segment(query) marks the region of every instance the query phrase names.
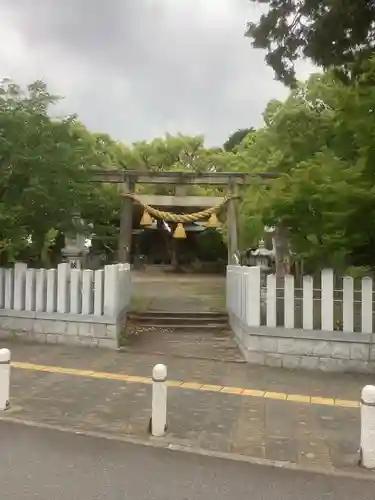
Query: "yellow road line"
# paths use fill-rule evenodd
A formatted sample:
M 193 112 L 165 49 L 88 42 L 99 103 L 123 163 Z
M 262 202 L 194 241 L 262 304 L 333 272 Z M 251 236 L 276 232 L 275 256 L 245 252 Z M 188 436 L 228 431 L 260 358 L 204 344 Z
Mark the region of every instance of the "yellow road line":
M 287 396 L 287 400 L 290 401 L 298 402 L 303 403 L 311 403 L 311 398 L 312 397 L 303 395 L 295 394 L 288 394 Z
M 314 404 L 325 405 L 329 406 L 333 406 L 334 404 L 334 399 L 330 398 L 318 397 L 311 397 L 311 403 Z
M 308 404 L 317 405 L 332 406 L 344 408 L 359 408 L 360 404 L 359 401 L 295 394 L 291 394 L 259 390 L 255 389 L 225 386 L 188 381 L 167 380 L 167 386 L 192 390 L 212 392 L 217 392 L 245 397 L 249 397 L 262 398 L 290 402 L 304 403 Z M 153 379 L 146 377 L 107 372 L 101 372 L 90 370 L 84 370 L 72 368 L 44 365 L 13 361 L 11 365 L 13 368 L 32 371 L 54 373 L 107 380 L 115 380 L 130 383 L 151 384 Z

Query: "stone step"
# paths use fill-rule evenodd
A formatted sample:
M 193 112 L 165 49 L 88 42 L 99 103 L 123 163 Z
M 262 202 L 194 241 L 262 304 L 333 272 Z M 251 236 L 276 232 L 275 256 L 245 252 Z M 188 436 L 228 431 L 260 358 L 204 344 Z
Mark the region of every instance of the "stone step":
M 133 312 L 128 315 L 128 321 L 132 322 L 140 327 L 149 328 L 174 330 L 181 332 L 193 332 L 200 331 L 205 333 L 209 333 L 221 334 L 224 330 L 229 330 L 228 317 L 227 313 L 217 312 L 197 312 L 199 313 L 183 312 L 145 311 L 147 312 Z
M 141 312 L 137 311 L 130 311 L 129 315 L 136 318 L 173 318 L 189 320 L 195 319 L 206 320 L 228 320 L 228 314 L 225 312 L 221 312 L 201 311 L 197 312 L 183 311 L 169 311 L 150 310 Z
M 225 330 L 229 328 L 227 324 L 214 324 L 210 323 L 206 324 L 198 324 L 200 323 L 192 324 L 187 324 L 159 323 L 155 324 L 149 323 L 136 322 L 137 325 L 141 327 L 159 329 L 177 330 L 182 331 L 200 331 L 205 332 L 209 331 L 211 332 L 216 331 L 221 332 L 219 331 Z
M 138 324 L 152 326 L 165 327 L 169 326 L 175 328 L 183 326 L 192 327 L 196 327 L 200 326 L 206 328 L 207 326 L 220 328 L 228 326 L 228 319 L 227 315 L 208 315 L 196 314 L 192 315 L 172 313 L 174 314 L 163 313 L 159 314 L 147 313 L 148 314 L 140 313 L 130 313 L 128 319 Z
M 128 320 L 144 325 L 158 325 L 156 326 L 167 325 L 181 326 L 188 325 L 194 326 L 201 325 L 205 326 L 208 325 L 222 327 L 228 325 L 228 319 L 206 319 L 196 318 L 192 319 L 182 318 L 174 317 L 176 318 L 160 317 L 151 317 L 143 318 L 130 315 L 128 316 Z

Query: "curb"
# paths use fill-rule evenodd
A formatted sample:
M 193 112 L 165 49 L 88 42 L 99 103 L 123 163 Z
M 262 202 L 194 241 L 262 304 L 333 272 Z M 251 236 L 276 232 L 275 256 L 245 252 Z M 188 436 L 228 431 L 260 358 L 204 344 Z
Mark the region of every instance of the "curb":
M 74 434 L 95 438 L 144 446 L 178 452 L 190 453 L 205 457 L 243 462 L 252 465 L 264 466 L 294 471 L 339 478 L 345 478 L 359 480 L 365 480 L 375 482 L 375 474 L 371 471 L 360 470 L 352 471 L 346 471 L 333 468 L 326 468 L 310 466 L 303 466 L 290 462 L 284 462 L 246 456 L 234 453 L 213 451 L 191 446 L 181 445 L 165 438 L 140 438 L 133 436 L 119 436 L 103 432 L 89 431 L 83 431 L 68 427 L 48 424 L 21 419 L 12 417 L 0 416 L 0 420 L 8 423 L 41 429 L 45 429 Z
M 164 356 L 168 358 L 185 359 L 190 360 L 209 361 L 218 362 L 226 364 L 233 364 L 246 365 L 247 363 L 245 360 L 225 359 L 224 360 L 220 358 L 204 356 L 192 355 L 187 355 L 166 353 L 161 351 L 148 351 L 146 352 L 133 349 L 131 351 L 127 350 L 127 346 L 119 346 L 116 351 L 127 354 L 145 355 L 160 356 Z

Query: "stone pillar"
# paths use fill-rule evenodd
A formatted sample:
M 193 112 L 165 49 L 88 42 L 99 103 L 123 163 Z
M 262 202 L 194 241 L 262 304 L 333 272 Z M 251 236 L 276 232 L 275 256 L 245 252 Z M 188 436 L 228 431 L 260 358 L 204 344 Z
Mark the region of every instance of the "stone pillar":
M 78 246 L 77 238 L 68 236 L 65 236 L 65 246 L 62 250 L 63 255 L 69 264 L 71 269 L 81 269 L 82 265 L 82 259 L 84 254 L 82 250 Z
M 120 229 L 118 245 L 118 262 L 123 263 L 130 262 L 130 258 L 132 237 L 133 215 L 133 200 L 127 196 L 122 196 L 120 212 Z M 133 182 L 127 179 L 122 186 L 122 194 L 133 193 L 135 187 Z
M 0 350 L 0 411 L 4 411 L 8 409 L 10 405 L 10 366 L 11 354 L 9 349 L 4 348 Z
M 159 364 L 154 366 L 152 374 L 153 385 L 152 390 L 152 405 L 151 428 L 151 432 L 154 437 L 161 437 L 165 435 L 167 424 L 167 387 L 166 383 L 167 375 L 167 368 L 164 364 Z
M 375 469 L 375 386 L 368 385 L 363 388 L 361 395 L 361 444 L 360 448 L 361 454 L 361 458 L 360 462 L 362 466 L 368 469 Z
M 238 249 L 239 232 L 238 221 L 238 199 L 230 199 L 227 203 L 227 229 L 228 235 L 227 239 L 228 253 L 228 264 L 236 264 L 234 256 L 235 253 Z M 230 179 L 229 188 L 230 193 L 234 196 L 238 196 L 238 186 Z

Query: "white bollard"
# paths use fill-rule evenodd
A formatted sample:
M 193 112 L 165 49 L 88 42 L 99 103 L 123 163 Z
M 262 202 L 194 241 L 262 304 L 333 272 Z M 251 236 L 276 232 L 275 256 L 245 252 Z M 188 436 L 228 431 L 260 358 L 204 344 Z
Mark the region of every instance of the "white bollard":
M 363 388 L 361 396 L 361 451 L 360 449 L 361 459 L 360 461 L 362 466 L 368 469 L 375 469 L 375 386 L 368 385 Z
M 3 411 L 9 408 L 10 388 L 10 362 L 11 354 L 9 349 L 4 348 L 0 350 L 0 411 Z
M 151 428 L 152 435 L 156 437 L 161 437 L 165 434 L 167 426 L 166 422 L 167 420 L 167 388 L 166 384 L 167 374 L 167 367 L 162 364 L 156 364 L 153 369 L 152 380 L 153 378 L 152 397 L 152 405 Z

